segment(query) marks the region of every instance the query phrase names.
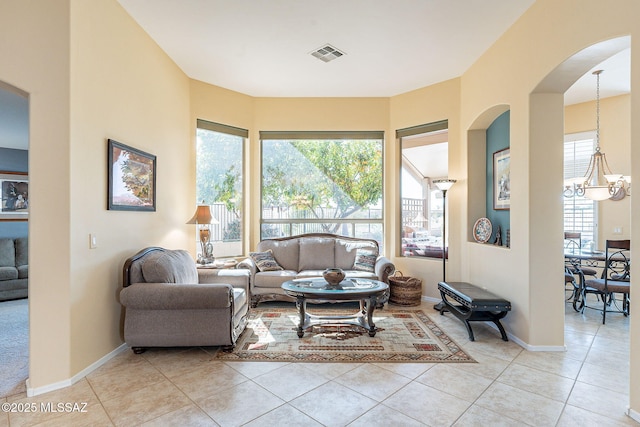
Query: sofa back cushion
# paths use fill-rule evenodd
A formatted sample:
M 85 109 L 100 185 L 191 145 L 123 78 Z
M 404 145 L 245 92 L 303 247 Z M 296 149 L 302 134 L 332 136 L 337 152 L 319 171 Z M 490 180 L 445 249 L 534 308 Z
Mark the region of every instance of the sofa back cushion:
M 19 237 L 21 238 L 16 238 L 15 242 L 16 262 L 16 266 L 24 266 L 28 265 L 28 237 Z
M 141 259 L 141 268 L 144 281 L 150 283 L 167 283 L 190 284 L 198 284 L 198 278 L 197 269 L 195 263 L 188 252 L 184 250 L 166 250 L 164 251 L 154 251 L 148 254 Z
M 300 239 L 300 250 L 299 271 L 310 270 L 323 270 L 327 268 L 335 267 L 335 238 L 317 237 L 305 237 Z
M 14 240 L 10 238 L 2 238 L 0 241 L 0 267 L 15 267 L 15 251 Z
M 261 252 L 265 252 L 271 249 L 275 260 L 283 269 L 288 270 L 298 271 L 299 261 L 299 254 L 300 248 L 298 239 L 293 239 L 289 240 L 280 241 L 276 240 L 262 240 L 257 246 L 257 251 Z
M 377 258 L 378 254 L 378 247 L 374 242 L 366 241 L 353 241 L 340 239 L 336 239 L 335 260 L 335 267 L 350 270 L 354 269 L 354 267 L 358 250 L 362 253 L 371 254 Z

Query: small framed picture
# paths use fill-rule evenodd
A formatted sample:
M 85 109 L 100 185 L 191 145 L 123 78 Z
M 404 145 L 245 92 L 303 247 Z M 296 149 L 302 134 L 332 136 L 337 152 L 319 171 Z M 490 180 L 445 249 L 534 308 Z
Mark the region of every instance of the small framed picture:
M 510 147 L 502 150 L 498 151 L 493 154 L 493 206 L 495 210 L 510 210 Z
M 29 212 L 29 187 L 28 174 L 25 172 L 8 172 L 0 171 L 0 221 L 27 221 Z
M 112 210 L 145 211 L 156 211 L 156 156 L 128 146 L 113 140 L 109 138 L 108 143 L 108 198 L 107 209 Z

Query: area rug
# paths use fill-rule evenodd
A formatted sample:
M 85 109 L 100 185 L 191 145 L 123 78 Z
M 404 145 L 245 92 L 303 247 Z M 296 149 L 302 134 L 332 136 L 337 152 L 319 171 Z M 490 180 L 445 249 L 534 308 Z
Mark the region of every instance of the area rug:
M 279 308 L 259 307 L 251 310 L 247 327 L 239 339 L 233 351 L 229 352 L 218 351 L 215 358 L 227 361 L 275 361 L 298 362 L 409 362 L 419 363 L 454 362 L 475 362 L 420 309 L 399 308 L 386 308 L 374 312 L 374 323 L 378 329 L 375 337 L 370 337 L 363 328 L 347 325 L 323 325 L 307 330 L 301 339 L 297 335 L 298 316 L 295 308 Z M 318 315 L 338 315 L 353 314 L 353 312 L 336 309 L 309 309 L 310 313 Z

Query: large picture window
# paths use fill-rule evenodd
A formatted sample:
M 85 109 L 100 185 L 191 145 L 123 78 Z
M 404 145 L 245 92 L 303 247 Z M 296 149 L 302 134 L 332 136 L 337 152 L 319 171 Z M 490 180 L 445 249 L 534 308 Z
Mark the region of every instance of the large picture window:
M 249 131 L 198 119 L 197 125 L 196 190 L 196 204 L 205 204 L 210 205 L 212 214 L 218 223 L 211 226 L 211 239 L 216 257 L 237 256 L 243 254 L 243 180 L 244 158 L 244 141 L 248 136 Z
M 382 247 L 383 233 L 383 132 L 261 132 L 262 168 L 262 200 L 261 239 L 288 236 L 312 232 L 329 233 L 347 236 L 376 239 Z
M 443 250 L 443 201 L 442 192 L 433 184 L 434 180 L 448 177 L 448 120 L 397 130 L 397 136 L 400 141 L 401 149 L 401 159 L 400 196 L 402 209 L 401 214 L 401 249 L 400 256 L 415 257 L 442 258 Z
M 570 197 L 564 197 L 564 232 L 580 232 L 582 245 L 586 246 L 593 242 L 594 247 L 598 248 L 597 235 L 597 203 L 583 196 L 576 196 L 575 194 Z M 591 156 L 594 150 L 595 142 L 595 131 L 565 135 L 564 150 L 564 181 L 584 176 L 588 168 Z

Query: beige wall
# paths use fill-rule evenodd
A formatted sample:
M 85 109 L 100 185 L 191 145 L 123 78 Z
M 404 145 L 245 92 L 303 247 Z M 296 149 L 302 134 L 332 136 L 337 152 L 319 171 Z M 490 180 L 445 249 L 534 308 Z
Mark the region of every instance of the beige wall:
M 399 249 L 399 235 L 401 226 L 400 207 L 400 183 L 399 179 L 400 161 L 400 146 L 394 135 L 396 130 L 447 119 L 449 128 L 449 178 L 459 180 L 447 193 L 448 221 L 449 258 L 447 268 L 447 280 L 460 280 L 461 258 L 459 241 L 464 232 L 464 228 L 460 226 L 461 213 L 454 207 L 459 206 L 459 201 L 467 195 L 462 168 L 465 163 L 460 136 L 460 79 L 454 79 L 392 97 L 390 101 L 390 124 L 392 132 L 389 137 L 394 141 L 393 150 L 387 150 L 387 162 L 390 166 L 386 171 L 389 193 L 393 196 L 385 200 L 391 211 L 391 215 L 387 216 L 386 227 L 391 238 L 387 240 L 388 253 L 398 269 L 405 275 L 422 279 L 422 295 L 435 299 L 440 298 L 436 283 L 442 280 L 442 259 L 420 259 L 413 257 L 398 257 Z
M 629 0 L 611 1 L 605 8 L 596 0 L 538 0 L 462 77 L 461 128 L 470 129 L 476 118 L 489 109 L 501 104 L 509 104 L 511 113 L 511 181 L 512 185 L 511 230 L 512 248 L 508 251 L 497 251 L 485 245 L 467 243 L 469 269 L 465 277 L 509 297 L 517 310 L 524 313 L 524 317 L 512 312 L 506 319 L 508 329 L 528 344 L 539 348 L 561 346 L 563 342 L 563 305 L 555 303 L 545 305 L 545 301 L 558 301 L 563 297 L 558 286 L 562 270 L 561 195 L 547 190 L 555 187 L 562 181 L 560 153 L 557 148 L 561 143 L 564 129 L 562 123 L 562 94 L 576 78 L 598 62 L 583 65 L 586 69 L 560 70 L 576 74 L 575 78 L 564 81 L 555 80 L 556 85 L 538 86 L 549 75 L 558 76 L 557 67 L 581 50 L 601 41 L 626 35 L 640 37 L 637 19 L 640 14 L 640 3 Z M 640 151 L 631 143 L 631 175 L 638 171 Z M 640 407 L 640 391 L 631 386 L 631 407 L 638 411 Z M 631 376 L 639 378 L 640 358 L 634 358 L 632 350 Z M 633 142 L 640 134 L 640 123 L 631 120 L 630 135 Z M 631 87 L 640 87 L 640 72 L 632 70 Z M 631 94 L 631 117 L 636 115 L 639 101 Z M 632 65 L 640 58 L 637 45 L 632 44 Z M 631 318 L 632 338 L 638 321 Z M 640 238 L 640 232 L 632 228 L 630 236 Z M 639 345 L 632 340 L 632 349 L 637 349 Z M 544 152 L 550 153 L 546 162 Z M 459 208 L 466 213 L 466 205 Z
M 253 128 L 254 112 L 254 98 L 249 96 L 191 79 L 190 88 L 190 109 L 192 130 L 189 149 L 191 158 L 189 182 L 196 183 L 196 133 L 195 129 L 198 118 L 200 119 L 248 130 Z M 251 137 L 245 142 L 244 153 L 245 158 L 244 171 L 243 205 L 244 223 L 248 230 L 252 229 L 250 213 L 253 203 L 251 188 L 251 171 L 255 170 L 254 163 L 251 153 L 251 147 L 258 144 Z M 247 253 L 247 248 L 251 248 L 250 241 L 251 233 L 245 233 L 243 245 Z M 195 184 L 186 189 L 190 197 L 189 200 L 195 200 Z M 194 247 L 193 243 L 189 248 Z
M 30 355 L 30 377 L 33 384 L 52 384 L 70 378 L 69 362 L 71 355 L 71 321 L 70 310 L 71 298 L 70 279 L 71 275 L 70 232 L 71 193 L 70 188 L 70 86 L 69 77 L 70 45 L 69 0 L 43 2 L 26 0 L 0 3 L 0 72 L 0 80 L 29 93 L 30 135 L 29 175 L 30 183 L 30 263 L 39 267 L 30 269 Z
M 192 213 L 194 203 L 188 203 L 180 189 L 193 187 L 190 144 L 192 127 L 189 121 L 189 79 L 124 11 L 117 2 L 106 0 L 88 2 L 77 0 L 72 2 L 71 17 L 71 136 L 70 140 L 71 184 L 70 234 L 71 348 L 70 374 L 74 375 L 122 343 L 119 328 L 121 309 L 117 299 L 123 261 L 144 246 L 185 247 L 188 232 L 195 232 L 185 224 Z M 157 212 L 130 212 L 106 210 L 107 169 L 107 141 L 108 137 L 157 156 Z M 89 249 L 89 232 L 98 238 L 98 249 Z
M 600 104 L 600 143 L 601 151 L 606 154 L 607 160 L 612 171 L 624 175 L 630 175 L 631 171 L 630 150 L 630 95 L 619 96 L 601 99 Z M 631 198 L 627 197 L 615 202 L 598 203 L 598 237 L 599 247 L 604 248 L 606 239 L 629 239 L 631 232 L 631 222 L 630 218 Z M 596 121 L 596 107 L 595 102 L 588 102 L 568 106 L 565 110 L 565 134 L 589 131 L 595 131 Z M 622 234 L 613 234 L 614 227 L 622 227 Z M 606 78 L 606 71 L 600 78 Z
M 121 310 L 117 298 L 123 260 L 135 251 L 149 245 L 184 247 L 189 229 L 184 223 L 192 209 L 178 189 L 192 187 L 191 168 L 188 79 L 113 0 L 89 1 L 43 1 L 2 2 L 0 9 L 1 38 L 12 42 L 0 44 L 0 79 L 29 93 L 30 111 L 30 172 L 31 208 L 29 225 L 30 243 L 30 389 L 43 390 L 68 384 L 71 378 L 119 346 Z M 107 171 L 106 167 L 107 137 L 158 155 L 157 213 L 106 211 Z M 90 232 L 98 237 L 98 249 L 89 250 L 88 238 Z

